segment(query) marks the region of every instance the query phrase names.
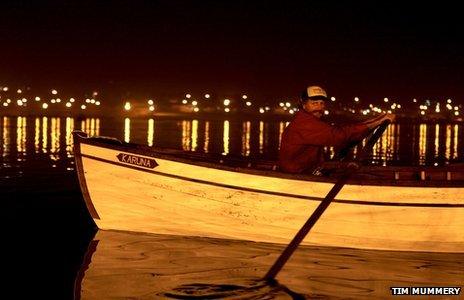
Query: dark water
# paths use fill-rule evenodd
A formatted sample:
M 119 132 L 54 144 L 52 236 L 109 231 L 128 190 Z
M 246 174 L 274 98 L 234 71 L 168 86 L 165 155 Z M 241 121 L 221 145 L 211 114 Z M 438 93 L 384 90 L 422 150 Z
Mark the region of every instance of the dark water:
M 17 159 L 28 159 L 36 154 L 46 154 L 54 161 L 72 157 L 72 143 L 71 132 L 76 129 L 84 131 L 90 135 L 102 135 L 114 137 L 124 141 L 160 147 L 221 154 L 226 155 L 275 160 L 277 158 L 281 135 L 287 123 L 283 121 L 204 120 L 154 119 L 92 118 L 83 119 L 69 118 L 31 117 L 0 117 L 1 140 L 0 155 L 5 161 L 14 163 Z M 389 126 L 384 134 L 374 147 L 367 162 L 385 165 L 443 165 L 464 160 L 464 129 L 462 123 L 396 123 Z M 326 158 L 330 159 L 337 151 L 331 147 L 326 147 L 325 152 Z
M 464 286 L 464 256 L 460 254 L 409 253 L 368 251 L 315 247 L 300 248 L 273 284 L 263 283 L 260 279 L 280 253 L 282 246 L 268 244 L 174 236 L 142 235 L 120 232 L 97 232 L 84 206 L 74 167 L 70 134 L 73 129 L 82 129 L 88 133 L 113 136 L 127 141 L 190 150 L 269 158 L 276 157 L 280 123 L 236 122 L 179 120 L 134 120 L 43 118 L 1 118 L 0 171 L 0 183 L 4 229 L 2 247 L 5 252 L 3 265 L 4 295 L 14 295 L 14 299 L 72 299 L 77 296 L 86 299 L 280 299 L 314 298 L 318 299 L 347 298 L 357 299 L 390 298 L 389 286 Z M 382 163 L 393 164 L 404 163 L 406 155 L 413 155 L 416 164 L 443 163 L 462 160 L 462 125 L 439 125 L 426 125 L 401 125 L 399 136 L 385 139 L 372 156 Z M 419 127 L 419 137 L 403 138 L 403 134 L 416 132 Z M 411 141 L 398 144 L 398 140 Z

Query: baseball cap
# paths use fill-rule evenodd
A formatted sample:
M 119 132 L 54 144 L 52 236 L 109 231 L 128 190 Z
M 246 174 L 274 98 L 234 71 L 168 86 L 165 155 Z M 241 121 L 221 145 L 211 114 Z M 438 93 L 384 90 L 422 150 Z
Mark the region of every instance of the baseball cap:
M 326 91 L 322 88 L 318 86 L 309 86 L 302 92 L 301 99 L 302 101 L 311 100 L 325 100 L 327 99 L 327 95 Z

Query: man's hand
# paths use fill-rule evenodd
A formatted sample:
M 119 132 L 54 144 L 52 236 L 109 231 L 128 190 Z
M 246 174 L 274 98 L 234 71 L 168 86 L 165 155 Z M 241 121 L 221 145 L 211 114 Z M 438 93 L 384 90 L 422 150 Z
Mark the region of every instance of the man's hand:
M 396 116 L 395 114 L 387 113 L 388 114 L 384 114 L 369 120 L 364 123 L 370 129 L 376 128 L 378 126 L 384 122 L 384 121 L 389 120 L 390 122 L 394 122 L 396 118 Z
M 396 115 L 391 113 L 387 113 L 387 115 L 386 113 L 383 119 L 383 121 L 388 120 L 390 120 L 390 122 L 394 122 L 396 118 Z

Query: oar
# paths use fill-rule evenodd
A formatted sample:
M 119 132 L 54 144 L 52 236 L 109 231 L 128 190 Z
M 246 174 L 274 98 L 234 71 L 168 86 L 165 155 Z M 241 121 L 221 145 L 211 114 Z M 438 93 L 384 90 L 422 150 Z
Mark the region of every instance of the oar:
M 377 127 L 370 129 L 367 133 L 361 140 L 357 140 L 349 143 L 344 148 L 340 149 L 338 153 L 335 155 L 334 159 L 335 161 L 339 160 L 340 161 L 350 159 L 348 156 L 348 155 L 352 149 L 361 143 L 363 139 L 371 135 L 378 127 Z M 378 116 L 381 117 L 383 117 L 383 115 Z
M 352 163 L 348 164 L 346 170 L 339 179 L 306 222 L 298 232 L 267 273 L 264 278 L 266 280 L 273 280 L 306 236 L 311 229 L 315 224 L 348 180 L 353 173 L 359 168 L 357 162 L 362 161 L 364 157 L 377 141 L 390 123 L 388 119 L 380 125 L 362 149 L 356 159 Z

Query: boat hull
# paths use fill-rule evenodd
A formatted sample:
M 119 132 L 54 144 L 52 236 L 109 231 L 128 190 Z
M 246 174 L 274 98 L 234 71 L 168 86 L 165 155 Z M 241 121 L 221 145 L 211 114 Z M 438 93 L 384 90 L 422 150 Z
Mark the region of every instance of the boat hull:
M 133 150 L 95 144 L 87 144 L 82 137 L 76 144 L 76 159 L 81 185 L 88 208 L 99 228 L 165 234 L 170 234 L 246 240 L 286 244 L 291 240 L 332 187 L 334 183 L 309 181 L 251 174 L 176 161 Z M 387 250 L 450 252 L 464 252 L 464 207 L 462 197 L 464 187 L 436 187 L 368 186 L 350 184 L 345 186 L 303 242 L 303 244 Z M 156 167 L 146 162 L 156 160 Z

